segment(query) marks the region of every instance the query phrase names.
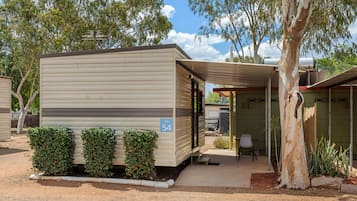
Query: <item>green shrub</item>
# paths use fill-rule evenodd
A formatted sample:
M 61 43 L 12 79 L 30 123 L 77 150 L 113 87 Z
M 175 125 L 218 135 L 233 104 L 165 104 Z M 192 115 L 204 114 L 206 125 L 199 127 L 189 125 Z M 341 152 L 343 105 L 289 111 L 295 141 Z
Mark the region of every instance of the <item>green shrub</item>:
M 214 142 L 214 146 L 219 149 L 228 149 L 229 147 L 229 142 L 228 138 L 224 137 L 219 137 L 215 139 Z
M 314 152 L 307 153 L 307 158 L 309 174 L 311 176 L 320 176 L 322 175 L 335 177 L 338 176 L 343 176 L 348 177 L 349 167 L 348 169 L 349 163 L 347 153 L 348 149 L 343 150 L 342 146 L 338 151 L 335 147 L 337 145 L 333 144 L 329 145 L 328 141 L 324 138 L 321 138 L 318 143 Z
M 123 140 L 124 138 L 125 151 L 126 175 L 132 178 L 137 179 L 154 179 L 155 175 L 155 162 L 153 153 L 156 146 L 156 141 L 158 137 L 157 133 L 154 131 L 148 130 L 131 129 L 124 131 Z
M 113 175 L 111 171 L 113 167 L 113 163 L 115 143 L 115 130 L 108 128 L 91 128 L 83 130 L 81 136 L 83 143 L 83 151 L 85 163 L 84 167 L 86 172 L 90 174 L 90 176 L 99 177 L 109 177 Z
M 38 127 L 40 128 L 30 128 L 28 132 L 31 147 L 34 151 L 32 158 L 32 166 L 47 175 L 67 175 L 71 169 L 73 165 L 74 143 L 72 130 L 65 128 Z

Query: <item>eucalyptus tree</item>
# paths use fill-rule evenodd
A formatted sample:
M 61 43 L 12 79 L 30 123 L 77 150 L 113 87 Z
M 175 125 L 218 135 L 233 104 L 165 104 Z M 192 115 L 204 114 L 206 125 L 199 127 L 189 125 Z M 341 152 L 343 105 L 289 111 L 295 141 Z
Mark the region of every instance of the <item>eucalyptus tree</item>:
M 231 41 L 240 62 L 245 62 L 246 58 L 253 57 L 254 59 L 254 63 L 259 63 L 259 58 L 258 51 L 262 42 L 267 41 L 273 42 L 280 36 L 281 36 L 278 24 L 279 15 L 275 14 L 280 10 L 268 0 L 212 0 L 208 1 L 204 0 L 189 0 L 189 4 L 193 12 L 207 19 L 207 23 L 200 27 L 200 33 L 198 34 L 209 37 L 210 34 L 216 34 L 222 36 L 227 41 Z M 253 55 L 249 55 L 250 47 L 247 45 L 251 45 L 253 49 Z
M 6 75 L 13 77 L 13 90 L 12 94 L 18 104 L 12 104 L 17 106 L 20 114 L 17 129 L 18 133 L 22 131 L 25 118 L 29 109 L 39 93 L 39 55 L 54 52 L 62 52 L 119 47 L 128 47 L 132 46 L 157 44 L 166 37 L 172 26 L 168 19 L 160 12 L 163 5 L 163 0 L 124 0 L 120 1 L 114 0 L 102 0 L 98 1 L 86 0 L 40 0 L 36 1 L 24 0 L 4 0 L 0 2 L 0 10 L 9 20 L 0 20 L 0 44 L 7 44 L 7 64 L 12 68 L 6 71 Z M 89 33 L 100 33 L 105 36 L 105 40 L 98 40 L 94 36 L 94 40 L 85 40 L 84 35 Z M 0 55 L 4 55 L 2 51 Z
M 281 22 L 283 30 L 281 58 L 279 64 L 279 103 L 282 138 L 281 142 L 282 144 L 282 166 L 280 180 L 280 186 L 285 186 L 289 188 L 305 189 L 310 185 L 307 168 L 304 139 L 302 117 L 303 96 L 299 91 L 299 72 L 298 74 L 299 59 L 301 52 L 305 50 L 314 50 L 320 52 L 327 52 L 331 46 L 338 41 L 351 38 L 349 27 L 356 19 L 357 2 L 353 0 L 329 1 L 331 0 L 282 0 L 281 8 L 282 14 L 282 20 Z

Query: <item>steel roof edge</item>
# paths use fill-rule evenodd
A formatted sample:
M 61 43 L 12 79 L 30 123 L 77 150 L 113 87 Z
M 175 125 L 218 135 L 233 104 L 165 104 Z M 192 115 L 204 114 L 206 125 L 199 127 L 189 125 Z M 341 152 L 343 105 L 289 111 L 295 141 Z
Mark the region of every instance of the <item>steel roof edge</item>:
M 92 54 L 100 54 L 116 52 L 122 52 L 133 51 L 146 50 L 165 49 L 174 48 L 176 49 L 189 59 L 191 59 L 191 57 L 180 47 L 176 44 L 160 44 L 160 45 L 140 46 L 122 48 L 104 49 L 92 50 L 78 51 L 68 52 L 56 53 L 52 53 L 40 55 L 40 58 L 62 57 L 69 56 L 89 55 Z
M 340 73 L 335 75 L 331 77 L 318 82 L 310 86 L 307 87 L 310 88 L 320 87 L 320 85 L 322 85 L 327 82 L 334 81 L 332 80 L 340 78 L 346 75 L 351 72 L 357 71 L 357 66 L 353 66 L 352 68 Z M 346 79 L 342 81 L 344 83 L 337 83 L 326 86 L 323 87 L 332 87 L 339 84 L 343 84 L 348 82 L 349 80 L 350 79 Z M 357 76 L 357 74 L 355 75 Z M 357 79 L 357 77 L 355 78 Z
M 220 61 L 209 61 L 205 60 L 189 59 L 176 59 L 176 61 L 181 62 L 194 62 L 207 63 L 224 64 L 239 65 L 243 66 L 247 66 L 264 67 L 268 67 L 276 69 L 278 68 L 278 65 L 266 64 L 247 63 L 230 62 Z

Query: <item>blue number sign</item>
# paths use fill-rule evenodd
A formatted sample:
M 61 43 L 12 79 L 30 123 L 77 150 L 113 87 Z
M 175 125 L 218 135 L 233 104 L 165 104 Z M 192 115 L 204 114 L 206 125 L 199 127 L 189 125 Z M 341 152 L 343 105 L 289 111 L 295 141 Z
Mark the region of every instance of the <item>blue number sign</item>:
M 169 118 L 171 119 L 160 119 L 160 132 L 173 132 L 173 119 Z

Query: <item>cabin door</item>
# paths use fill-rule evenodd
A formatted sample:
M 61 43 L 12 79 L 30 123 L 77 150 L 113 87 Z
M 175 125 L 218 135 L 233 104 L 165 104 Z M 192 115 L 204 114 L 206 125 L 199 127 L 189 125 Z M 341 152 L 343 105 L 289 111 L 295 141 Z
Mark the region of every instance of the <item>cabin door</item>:
M 200 114 L 199 108 L 202 107 L 198 104 L 200 104 L 200 96 L 199 85 L 197 81 L 196 80 L 192 80 L 192 86 L 191 90 L 192 94 L 192 117 L 192 141 L 191 139 L 192 145 L 192 149 L 199 146 L 199 112 Z

